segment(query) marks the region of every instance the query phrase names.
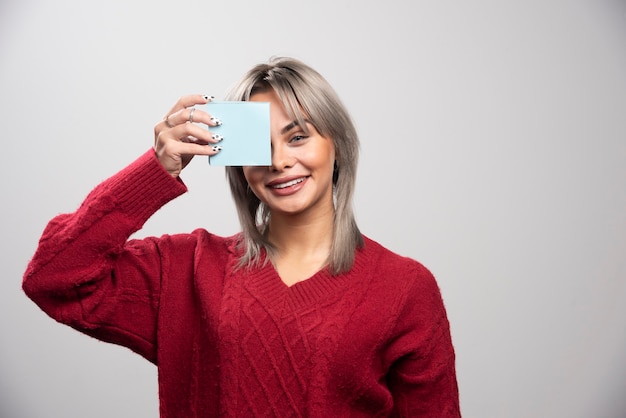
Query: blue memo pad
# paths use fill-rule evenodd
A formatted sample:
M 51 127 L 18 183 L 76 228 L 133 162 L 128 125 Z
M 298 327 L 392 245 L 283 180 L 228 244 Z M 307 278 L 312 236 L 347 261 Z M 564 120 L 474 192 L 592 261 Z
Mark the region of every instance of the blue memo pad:
M 222 150 L 217 154 L 209 157 L 209 164 L 217 166 L 271 166 L 271 148 L 269 103 L 260 102 L 213 101 L 206 104 L 206 111 L 212 116 L 220 120 L 222 125 L 208 128 L 212 133 L 221 135 L 224 139 L 217 145 L 222 146 Z

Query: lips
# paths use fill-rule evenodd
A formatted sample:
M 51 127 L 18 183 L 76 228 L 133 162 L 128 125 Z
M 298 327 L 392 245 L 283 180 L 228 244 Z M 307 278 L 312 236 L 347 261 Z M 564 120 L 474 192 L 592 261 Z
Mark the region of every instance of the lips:
M 282 183 L 276 184 L 272 184 L 270 187 L 274 189 L 283 189 L 300 183 L 304 181 L 306 179 L 303 177 L 300 178 L 292 180 Z
M 267 186 L 273 189 L 284 189 L 301 183 L 306 180 L 306 176 L 301 177 L 294 177 L 279 179 L 270 182 Z
M 309 176 L 291 176 L 277 179 L 272 181 L 266 185 L 273 194 L 277 196 L 288 196 L 297 193 L 301 189 L 302 189 L 307 181 Z

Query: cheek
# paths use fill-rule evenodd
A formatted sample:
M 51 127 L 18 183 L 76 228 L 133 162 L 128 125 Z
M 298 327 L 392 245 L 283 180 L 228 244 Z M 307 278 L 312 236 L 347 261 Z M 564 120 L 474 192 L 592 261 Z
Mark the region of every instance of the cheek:
M 255 173 L 254 167 L 243 167 L 243 171 L 244 177 L 249 184 L 254 178 L 254 171 Z
M 324 143 L 317 147 L 312 149 L 307 149 L 305 154 L 301 157 L 305 160 L 310 164 L 319 167 L 324 167 L 328 165 L 333 166 L 336 156 L 334 147 L 332 141 L 329 139 L 324 138 Z
M 248 183 L 249 187 L 253 189 L 257 189 L 263 185 L 263 175 L 261 171 L 258 167 L 243 167 L 243 173 L 245 178 Z
M 320 153 L 319 158 L 320 158 L 320 162 L 330 168 L 331 172 L 333 170 L 336 158 L 336 155 L 334 147 L 333 148 L 332 144 L 326 148 L 323 153 Z
M 243 174 L 245 179 L 249 182 L 250 170 L 250 169 L 251 168 L 243 166 L 245 167 L 242 167 Z

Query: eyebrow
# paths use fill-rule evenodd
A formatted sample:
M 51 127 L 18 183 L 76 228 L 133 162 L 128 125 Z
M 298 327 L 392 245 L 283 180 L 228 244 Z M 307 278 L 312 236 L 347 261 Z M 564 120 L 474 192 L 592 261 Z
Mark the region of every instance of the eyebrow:
M 281 129 L 281 134 L 284 134 L 288 132 L 294 128 L 295 127 L 300 125 L 300 124 L 296 119 Z M 304 118 L 304 122 L 307 123 L 311 123 L 309 120 L 305 119 Z M 302 130 L 303 128 L 306 132 L 307 128 L 306 127 L 302 127 Z

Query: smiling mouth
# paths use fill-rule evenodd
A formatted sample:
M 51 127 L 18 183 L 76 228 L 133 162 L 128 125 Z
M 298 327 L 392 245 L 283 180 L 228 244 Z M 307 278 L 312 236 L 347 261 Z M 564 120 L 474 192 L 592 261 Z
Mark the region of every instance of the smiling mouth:
M 276 189 L 283 189 L 288 187 L 293 186 L 302 182 L 305 180 L 305 176 L 301 178 L 295 179 L 284 183 L 273 185 L 272 184 L 271 188 Z

